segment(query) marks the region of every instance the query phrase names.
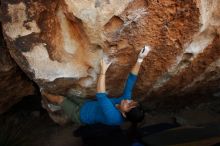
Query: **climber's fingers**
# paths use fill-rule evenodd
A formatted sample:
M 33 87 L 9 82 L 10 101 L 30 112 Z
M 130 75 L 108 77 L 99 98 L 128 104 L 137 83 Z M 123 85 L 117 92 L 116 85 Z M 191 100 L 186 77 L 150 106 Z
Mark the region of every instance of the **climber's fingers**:
M 149 51 L 151 50 L 150 46 L 145 45 L 141 50 L 138 57 L 141 58 L 143 58 L 148 55 Z

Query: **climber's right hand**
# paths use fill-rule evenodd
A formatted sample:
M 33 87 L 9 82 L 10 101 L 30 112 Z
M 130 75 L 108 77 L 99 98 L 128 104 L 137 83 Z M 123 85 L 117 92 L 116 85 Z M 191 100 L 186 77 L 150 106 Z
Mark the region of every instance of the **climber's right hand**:
M 141 50 L 138 56 L 138 58 L 137 62 L 141 63 L 142 62 L 143 62 L 144 57 L 146 57 L 151 49 L 150 46 L 145 45 Z
M 150 50 L 151 50 L 150 46 L 145 45 L 141 50 L 138 56 L 138 58 L 142 58 L 142 59 L 147 56 Z

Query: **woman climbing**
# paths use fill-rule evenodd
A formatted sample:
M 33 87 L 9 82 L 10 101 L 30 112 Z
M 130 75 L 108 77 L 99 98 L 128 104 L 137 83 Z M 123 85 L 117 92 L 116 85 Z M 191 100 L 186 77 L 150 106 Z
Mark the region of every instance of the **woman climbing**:
M 105 76 L 106 72 L 111 64 L 112 63 L 106 63 L 103 58 L 100 63 L 101 67 L 100 74 L 98 80 L 97 87 L 96 100 L 89 100 L 82 103 L 75 103 L 63 96 L 55 95 L 42 91 L 42 95 L 46 97 L 49 102 L 60 105 L 66 114 L 70 117 L 73 122 L 83 124 L 94 124 L 99 123 L 107 125 L 120 125 L 126 120 L 130 121 L 133 123 L 137 123 L 141 121 L 144 117 L 144 113 L 141 107 L 137 101 L 132 100 L 132 90 L 135 84 L 140 67 L 143 60 L 147 55 L 150 50 L 150 47 L 146 46 L 140 50 L 136 64 L 133 67 L 128 77 L 122 96 L 118 98 L 109 98 L 106 93 L 105 82 Z

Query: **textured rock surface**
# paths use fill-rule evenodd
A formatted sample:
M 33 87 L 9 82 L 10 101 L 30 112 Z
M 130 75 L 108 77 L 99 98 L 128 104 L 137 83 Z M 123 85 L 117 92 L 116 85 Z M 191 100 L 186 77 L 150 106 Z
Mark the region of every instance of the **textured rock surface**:
M 3 37 L 1 32 L 0 37 L 0 84 L 0 114 L 4 112 L 10 108 L 13 105 L 18 102 L 25 96 L 29 95 L 34 94 L 34 87 L 32 83 L 25 75 L 11 58 L 3 40 Z
M 99 70 L 99 59 L 104 56 L 114 61 L 107 74 L 107 88 L 110 95 L 115 96 L 120 95 L 128 72 L 135 61 L 140 48 L 145 44 L 149 44 L 153 48 L 148 57 L 144 60 L 139 78 L 134 92 L 134 96 L 157 105 L 177 108 L 196 101 L 200 101 L 205 100 L 197 98 L 202 94 L 215 92 L 219 89 L 220 67 L 220 41 L 219 37 L 220 29 L 220 4 L 218 0 L 206 1 L 208 0 L 184 0 L 182 1 L 170 0 L 77 0 L 73 1 L 69 0 L 46 0 L 48 1 L 38 0 L 31 1 L 29 0 L 2 0 L 2 12 L 3 32 L 12 56 L 25 73 L 41 87 L 54 93 L 65 94 L 71 87 L 74 94 L 81 95 L 89 97 L 94 95 L 97 77 Z

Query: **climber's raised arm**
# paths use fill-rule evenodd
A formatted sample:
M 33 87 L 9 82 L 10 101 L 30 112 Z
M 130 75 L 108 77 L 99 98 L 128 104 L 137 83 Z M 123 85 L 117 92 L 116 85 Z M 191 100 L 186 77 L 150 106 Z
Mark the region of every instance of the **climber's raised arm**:
M 100 63 L 101 70 L 100 73 L 98 80 L 97 87 L 97 93 L 105 93 L 106 92 L 105 83 L 105 75 L 107 70 L 111 63 L 110 61 L 110 63 L 106 63 L 104 59 L 102 59 Z
M 138 73 L 139 73 L 140 67 L 143 60 L 148 54 L 150 50 L 150 47 L 148 46 L 144 46 L 144 48 L 142 48 L 138 56 L 137 62 L 135 64 L 132 68 L 131 73 L 130 73 L 126 82 L 125 87 L 123 93 L 123 95 L 119 98 L 116 100 L 114 101 L 117 103 L 121 102 L 122 99 L 131 99 L 132 91 L 136 82 Z

